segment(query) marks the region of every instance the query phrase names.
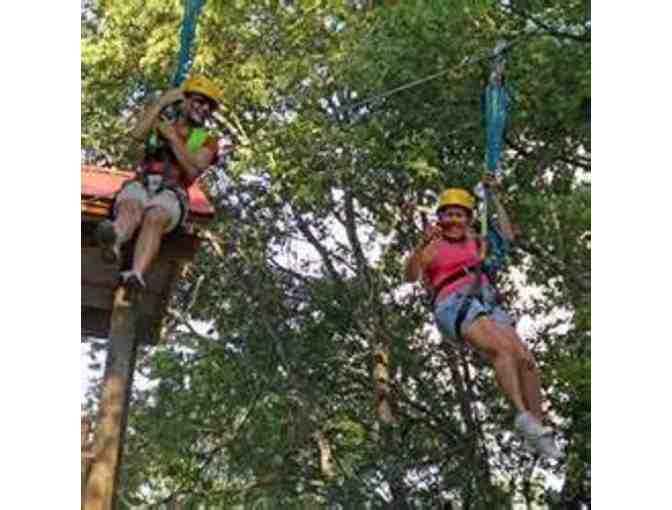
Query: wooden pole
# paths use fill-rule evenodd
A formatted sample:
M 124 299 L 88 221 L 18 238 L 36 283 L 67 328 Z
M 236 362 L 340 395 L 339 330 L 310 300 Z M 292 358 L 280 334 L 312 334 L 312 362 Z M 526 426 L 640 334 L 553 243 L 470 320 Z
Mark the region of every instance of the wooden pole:
M 116 503 L 116 495 L 125 436 L 128 411 L 137 347 L 136 336 L 137 315 L 135 311 L 134 301 L 128 295 L 128 290 L 119 286 L 115 291 L 110 323 L 108 350 L 99 408 L 94 435 L 93 458 L 88 474 L 82 506 L 82 510 L 114 510 Z
M 82 410 L 81 419 L 81 453 L 80 451 L 81 459 L 81 498 L 84 499 L 84 494 L 88 473 L 90 449 L 89 445 L 90 425 L 87 417 Z

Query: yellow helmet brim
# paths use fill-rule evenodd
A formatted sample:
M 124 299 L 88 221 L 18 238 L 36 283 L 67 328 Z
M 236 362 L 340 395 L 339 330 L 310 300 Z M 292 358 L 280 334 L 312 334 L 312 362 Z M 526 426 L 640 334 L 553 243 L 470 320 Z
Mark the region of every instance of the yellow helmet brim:
M 437 209 L 440 209 L 447 206 L 459 206 L 468 209 L 469 211 L 473 211 L 475 204 L 475 199 L 467 190 L 460 188 L 449 188 L 442 193 L 439 198 Z
M 210 80 L 202 76 L 195 76 L 186 80 L 183 85 L 182 89 L 184 93 L 193 93 L 202 95 L 213 101 L 216 105 L 220 105 L 222 94 L 218 87 Z

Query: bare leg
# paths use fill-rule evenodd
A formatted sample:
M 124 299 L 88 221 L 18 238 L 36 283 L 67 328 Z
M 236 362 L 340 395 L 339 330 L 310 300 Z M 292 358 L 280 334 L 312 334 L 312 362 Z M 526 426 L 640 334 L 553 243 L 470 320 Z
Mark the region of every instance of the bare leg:
M 526 353 L 523 359 L 519 365 L 519 372 L 522 384 L 523 396 L 529 410 L 541 424 L 543 420 L 541 385 L 539 371 L 532 355 L 526 347 L 522 346 Z
M 146 210 L 135 249 L 132 270 L 140 275 L 144 274 L 157 255 L 159 251 L 161 243 L 161 238 L 170 225 L 171 221 L 171 217 L 170 213 L 161 207 L 156 206 Z
M 495 371 L 495 376 L 498 383 L 503 392 L 510 400 L 519 413 L 527 412 L 528 408 L 523 397 L 521 377 L 519 371 L 520 353 L 509 336 L 504 333 L 499 329 L 494 321 L 487 317 L 482 317 L 477 319 L 464 330 L 464 338 L 490 361 Z
M 518 370 L 522 388 L 523 398 L 527 408 L 539 422 L 543 421 L 541 386 L 538 367 L 532 354 L 520 338 L 514 328 L 504 325 L 496 324 L 497 328 L 508 337 L 517 350 L 519 357 Z
M 525 346 L 513 329 L 500 326 L 488 317 L 481 317 L 467 327 L 463 335 L 468 342 L 490 360 L 495 370 L 497 380 L 502 390 L 512 402 L 517 411 L 516 425 L 541 454 L 556 459 L 562 455 L 551 435 L 542 425 L 541 396 L 539 378 L 533 356 Z
M 535 363 L 522 362 L 523 366 L 519 367 L 519 371 L 522 384 L 523 396 L 528 409 L 539 422 L 543 422 L 543 412 L 541 406 L 541 397 L 539 373 Z
M 133 235 L 141 223 L 143 216 L 144 208 L 141 202 L 137 200 L 128 199 L 119 202 L 117 206 L 117 214 L 113 223 L 115 231 L 117 235 L 119 244 L 127 242 Z
M 121 245 L 130 239 L 140 224 L 142 218 L 144 207 L 141 201 L 131 198 L 127 198 L 119 201 L 117 205 L 117 217 L 115 221 L 105 220 L 98 225 L 96 231 L 96 236 L 97 242 L 101 250 L 101 256 L 103 261 L 109 264 L 114 264 L 119 262 Z

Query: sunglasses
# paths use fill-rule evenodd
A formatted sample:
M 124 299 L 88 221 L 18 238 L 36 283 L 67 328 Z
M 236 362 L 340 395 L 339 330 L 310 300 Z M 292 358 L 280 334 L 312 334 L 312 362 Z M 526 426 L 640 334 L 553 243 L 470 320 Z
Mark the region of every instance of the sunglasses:
M 213 110 L 213 108 L 212 101 L 208 98 L 204 96 L 196 94 L 189 95 L 189 99 L 193 102 L 201 106 L 207 106 L 209 110 Z

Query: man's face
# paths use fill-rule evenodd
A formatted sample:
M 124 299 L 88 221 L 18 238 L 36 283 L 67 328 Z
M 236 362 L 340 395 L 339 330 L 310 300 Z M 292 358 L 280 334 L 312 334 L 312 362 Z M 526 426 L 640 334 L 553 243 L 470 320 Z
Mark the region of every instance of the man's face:
M 211 100 L 203 95 L 191 93 L 193 94 L 187 94 L 186 99 L 186 115 L 190 122 L 197 125 L 203 125 L 212 112 L 214 108 Z

